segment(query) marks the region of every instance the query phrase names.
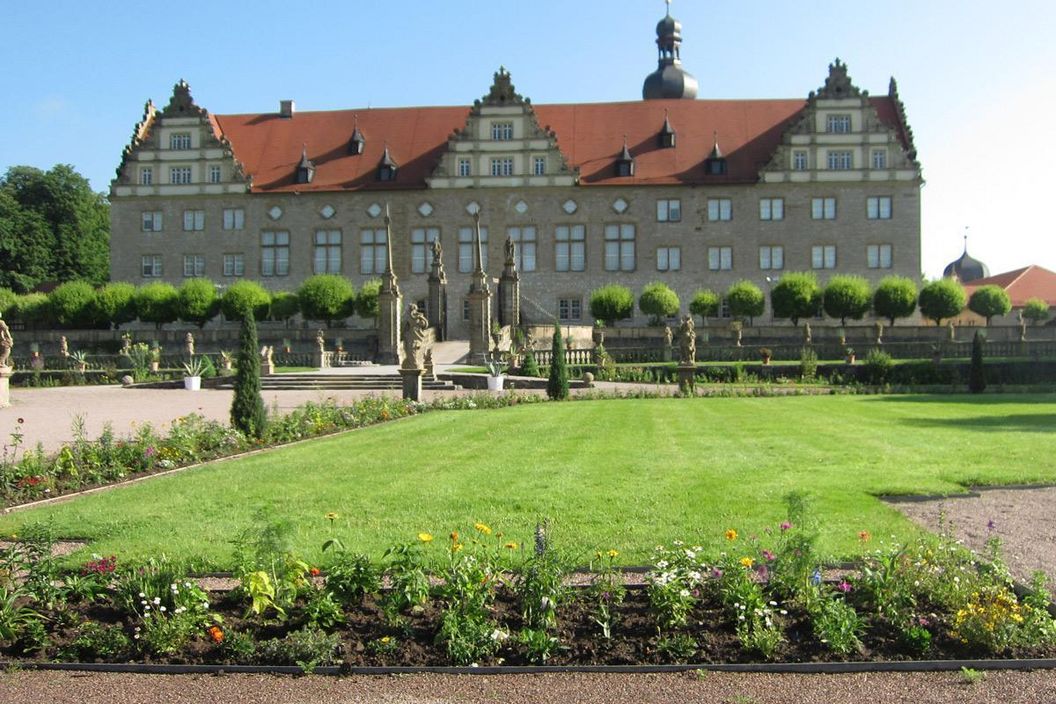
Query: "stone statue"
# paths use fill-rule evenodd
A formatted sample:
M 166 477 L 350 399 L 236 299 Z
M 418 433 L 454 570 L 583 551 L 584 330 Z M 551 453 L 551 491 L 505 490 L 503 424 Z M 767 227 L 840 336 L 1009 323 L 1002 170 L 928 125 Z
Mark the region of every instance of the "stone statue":
M 433 262 L 442 262 L 442 246 L 439 238 L 432 241 L 432 248 Z
M 809 322 L 805 322 L 803 336 L 804 334 L 804 343 L 808 344 L 812 344 L 812 330 Z
M 666 347 L 670 348 L 673 344 L 673 332 L 670 326 L 665 325 L 664 330 L 664 343 Z
M 1019 334 L 1019 338 L 1020 342 L 1025 342 L 1027 339 L 1027 325 L 1026 321 L 1023 316 L 1022 311 L 1019 311 L 1018 318 Z
M 679 342 L 680 358 L 679 363 L 683 366 L 691 366 L 695 365 L 696 344 L 696 338 L 695 325 L 693 321 L 692 315 L 686 315 L 682 319 L 679 329 Z
M 188 357 L 193 357 L 195 353 L 195 343 L 193 335 L 191 332 L 187 332 L 185 339 L 185 352 Z
M 876 342 L 877 345 L 883 344 L 884 324 L 878 320 L 875 324 Z
M 425 338 L 429 325 L 428 319 L 419 309 L 417 305 L 412 303 L 408 309 L 408 313 L 404 321 L 402 337 L 404 356 L 402 367 L 406 369 L 418 369 L 422 368 Z
M 504 246 L 505 256 L 505 264 L 512 267 L 515 263 L 515 244 L 511 236 L 507 236 Z
M 273 346 L 266 346 L 265 349 L 264 360 L 266 364 L 270 365 L 274 365 L 273 356 Z
M 323 329 L 318 329 L 316 337 L 316 342 L 319 353 L 325 353 L 325 334 Z
M 5 321 L 0 318 L 0 369 L 8 366 L 10 356 L 13 345 L 13 338 Z
M 59 352 L 60 356 L 65 357 L 69 357 L 69 350 L 67 338 L 64 336 L 60 336 L 60 345 Z
M 952 320 L 948 322 L 948 338 L 951 342 L 956 340 L 956 330 Z
M 132 345 L 132 338 L 130 334 L 126 332 L 122 336 L 122 347 L 120 351 L 121 355 L 127 356 L 131 353 Z

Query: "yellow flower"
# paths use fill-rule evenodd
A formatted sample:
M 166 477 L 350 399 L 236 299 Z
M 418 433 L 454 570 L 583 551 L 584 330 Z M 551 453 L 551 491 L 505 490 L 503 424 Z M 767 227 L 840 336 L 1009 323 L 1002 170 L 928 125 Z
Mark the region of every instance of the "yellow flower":
M 389 636 L 385 636 L 380 639 L 381 644 L 387 644 L 391 641 L 391 637 Z
M 490 527 L 483 523 L 477 522 L 474 526 L 477 531 L 484 535 L 491 535 L 492 531 Z
M 328 521 L 333 522 L 340 517 L 336 512 L 327 512 L 324 517 Z
M 737 531 L 733 529 L 729 529 L 725 531 L 725 538 L 729 541 L 733 541 L 737 539 Z
M 505 543 L 504 547 L 511 550 L 515 550 L 519 547 L 517 543 L 515 542 L 509 542 Z
M 424 543 L 428 543 L 433 541 L 433 536 L 426 532 L 422 532 L 417 535 L 419 541 Z
M 750 569 L 754 565 L 754 560 L 750 557 L 742 557 L 740 560 L 740 564 L 746 568 Z
M 619 553 L 618 551 L 614 549 L 610 549 L 607 553 L 607 554 L 609 558 L 613 558 L 618 557 Z
M 463 544 L 461 543 L 457 543 L 457 542 L 452 545 L 451 550 L 454 553 L 460 552 L 463 548 Z

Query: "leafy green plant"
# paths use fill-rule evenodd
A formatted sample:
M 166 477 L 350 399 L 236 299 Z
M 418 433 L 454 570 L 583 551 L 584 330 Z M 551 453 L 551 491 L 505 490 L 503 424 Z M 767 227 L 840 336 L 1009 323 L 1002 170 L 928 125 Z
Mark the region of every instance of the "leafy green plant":
M 517 642 L 524 647 L 527 659 L 531 662 L 540 665 L 545 664 L 560 647 L 560 640 L 544 628 L 535 629 L 525 628 L 517 634 Z
M 872 385 L 882 385 L 888 382 L 894 363 L 891 355 L 885 352 L 874 348 L 869 351 L 864 362 L 864 374 L 866 382 Z
M 944 278 L 924 284 L 919 294 L 918 303 L 921 313 L 925 318 L 935 321 L 936 325 L 940 325 L 942 320 L 957 316 L 964 308 L 966 304 L 966 294 L 964 288 L 958 281 L 948 278 Z
M 1024 320 L 1027 320 L 1036 325 L 1048 319 L 1050 315 L 1049 305 L 1044 299 L 1034 297 L 1029 299 L 1025 302 L 1022 314 Z
M 240 333 L 240 345 L 234 387 L 234 396 L 231 408 L 231 425 L 248 437 L 259 439 L 264 435 L 267 423 L 266 412 L 261 394 L 260 361 L 256 328 L 253 313 L 247 310 L 243 315 Z
M 564 341 L 562 337 L 560 325 L 555 323 L 555 327 L 552 340 L 550 369 L 547 387 L 547 396 L 552 400 L 566 400 L 569 395 L 569 382 L 567 365 L 565 357 L 565 350 Z
M 351 553 L 335 549 L 335 556 L 326 569 L 326 587 L 344 606 L 351 606 L 362 601 L 365 595 L 376 593 L 381 588 L 380 572 L 366 555 Z M 324 545 L 324 552 L 330 543 Z
M 800 380 L 807 383 L 817 380 L 817 370 L 818 362 L 817 355 L 813 347 L 806 346 L 800 349 Z
M 40 621 L 41 615 L 36 611 L 30 608 L 26 603 L 30 595 L 27 591 L 17 587 L 0 585 L 0 642 L 11 644 L 20 639 L 33 623 Z
M 962 666 L 960 671 L 962 680 L 966 685 L 975 685 L 980 683 L 986 679 L 986 672 Z
M 192 357 L 189 361 L 182 364 L 186 376 L 191 377 L 198 377 L 202 376 L 205 369 L 205 364 L 203 361 L 203 357 Z
M 823 299 L 823 309 L 828 316 L 841 319 L 841 326 L 845 326 L 848 318 L 859 320 L 867 313 L 871 305 L 872 295 L 868 281 L 862 277 L 849 275 L 836 275 L 831 278 L 825 287 L 822 295 Z
M 620 285 L 607 285 L 592 291 L 589 301 L 589 309 L 592 316 L 596 321 L 611 324 L 623 319 L 629 318 L 633 315 L 634 301 L 633 293 L 627 287 Z
M 650 325 L 660 325 L 663 319 L 674 316 L 678 313 L 680 304 L 677 294 L 668 286 L 661 282 L 656 281 L 648 284 L 643 288 L 638 304 L 641 311 L 651 317 Z
M 717 293 L 709 289 L 701 289 L 695 292 L 694 296 L 689 305 L 689 310 L 693 314 L 701 317 L 705 323 L 709 317 L 718 316 L 721 299 Z
M 206 278 L 191 278 L 184 281 L 178 290 L 175 305 L 176 314 L 179 319 L 195 324 L 200 328 L 217 315 L 220 309 L 220 300 L 217 295 L 215 283 Z
M 418 544 L 403 543 L 391 547 L 384 552 L 383 559 L 389 561 L 384 573 L 389 578 L 390 588 L 383 599 L 383 607 L 390 616 L 414 608 L 420 608 L 428 602 L 430 592 L 428 578 L 424 567 L 422 551 Z
M 305 319 L 325 321 L 329 326 L 335 321 L 351 315 L 355 306 L 356 294 L 354 287 L 348 279 L 342 276 L 333 274 L 317 274 L 304 280 L 297 293 L 301 312 Z
M 689 662 L 695 654 L 698 648 L 697 642 L 688 633 L 675 633 L 670 635 L 658 637 L 656 647 L 659 654 L 669 661 L 680 663 Z
M 679 541 L 670 547 L 658 546 L 654 553 L 653 567 L 646 576 L 647 590 L 651 609 L 661 629 L 681 628 L 687 625 L 689 614 L 700 597 L 706 568 L 700 557 L 702 548 L 698 547 L 687 548 Z
M 312 590 L 309 594 L 308 600 L 304 608 L 304 613 L 307 623 L 311 626 L 328 632 L 332 630 L 343 621 L 344 615 L 341 606 L 330 592 L 325 590 Z
M 597 552 L 591 584 L 587 592 L 588 597 L 593 606 L 592 619 L 600 626 L 603 637 L 607 640 L 612 637 L 612 630 L 617 618 L 616 611 L 624 602 L 626 595 L 626 588 L 615 561 L 619 554 L 617 550 L 611 549 L 605 552 Z
M 770 296 L 773 313 L 776 318 L 789 318 L 794 325 L 798 325 L 800 319 L 813 316 L 818 309 L 821 302 L 821 292 L 815 276 L 812 272 L 788 272 L 772 287 Z
M 125 633 L 121 625 L 107 625 L 85 620 L 78 628 L 77 636 L 60 654 L 61 659 L 84 662 L 101 661 L 120 661 L 125 659 L 132 653 L 132 641 Z
M 985 318 L 988 327 L 993 317 L 1005 315 L 1011 310 L 1011 300 L 1008 293 L 1002 287 L 992 284 L 977 287 L 969 297 L 967 305 L 971 311 Z
M 557 628 L 557 608 L 565 599 L 568 591 L 563 582 L 568 569 L 561 557 L 551 549 L 540 554 L 529 556 L 513 573 L 512 589 L 520 603 L 523 622 L 531 629 L 543 630 Z
M 765 307 L 765 296 L 758 286 L 748 280 L 741 280 L 731 285 L 726 293 L 727 304 L 730 310 L 730 314 L 736 318 L 751 320 L 763 314 Z
M 917 287 L 913 280 L 906 277 L 894 276 L 889 276 L 881 279 L 874 292 L 872 304 L 876 315 L 888 319 L 890 325 L 894 326 L 897 319 L 909 317 L 916 310 L 918 295 Z
M 267 640 L 259 645 L 257 658 L 262 664 L 285 665 L 298 665 L 308 674 L 317 667 L 333 665 L 339 663 L 339 652 L 340 642 L 338 634 L 329 634 L 317 629 L 306 627 L 288 634 L 284 638 Z

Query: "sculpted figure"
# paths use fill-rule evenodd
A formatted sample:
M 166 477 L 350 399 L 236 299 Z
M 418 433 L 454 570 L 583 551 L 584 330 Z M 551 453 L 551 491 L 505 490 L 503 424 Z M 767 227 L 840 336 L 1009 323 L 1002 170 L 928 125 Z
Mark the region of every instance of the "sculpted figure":
M 812 343 L 812 330 L 810 325 L 808 322 L 804 322 L 804 341 L 807 345 Z
M 321 353 L 325 352 L 325 335 L 323 330 L 320 328 L 317 332 L 316 339 L 318 350 Z
M 64 336 L 60 336 L 60 347 L 59 352 L 60 356 L 65 357 L 69 357 L 69 351 L 67 338 Z
M 414 369 L 422 367 L 423 354 L 426 332 L 429 327 L 429 322 L 425 315 L 421 312 L 416 304 L 411 304 L 403 326 L 402 337 L 404 355 L 403 368 Z
M 509 267 L 515 264 L 515 244 L 512 238 L 508 236 L 505 241 L 505 262 Z
M 121 354 L 126 356 L 130 354 L 132 346 L 132 338 L 130 334 L 126 332 L 122 336 L 122 343 Z
M 0 318 L 0 368 L 7 367 L 13 345 L 13 339 L 9 329 L 5 321 Z
M 185 352 L 188 357 L 193 357 L 195 352 L 195 343 L 193 335 L 191 332 L 188 332 L 185 338 Z
M 670 326 L 665 325 L 664 330 L 664 334 L 665 346 L 669 348 L 673 345 L 673 332 Z
M 696 339 L 695 325 L 693 321 L 692 315 L 686 315 L 682 319 L 679 329 L 679 338 L 680 364 L 686 366 L 695 365 Z

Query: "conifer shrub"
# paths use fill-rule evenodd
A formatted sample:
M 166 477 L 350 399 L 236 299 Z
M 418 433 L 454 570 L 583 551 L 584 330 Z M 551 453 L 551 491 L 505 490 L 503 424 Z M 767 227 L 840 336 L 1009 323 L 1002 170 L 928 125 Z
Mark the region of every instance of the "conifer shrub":
M 980 393 L 984 391 L 986 387 L 986 379 L 983 350 L 984 338 L 980 331 L 977 330 L 973 338 L 970 368 L 969 371 L 969 390 L 973 393 Z
M 569 395 L 569 379 L 567 366 L 565 358 L 565 348 L 560 326 L 556 324 L 552 340 L 551 361 L 547 389 L 547 396 L 553 400 L 566 400 Z
M 249 438 L 261 438 L 266 428 L 266 413 L 261 393 L 260 370 L 260 361 L 255 321 L 252 309 L 247 309 L 242 320 L 240 335 L 240 342 L 234 386 L 234 397 L 231 408 L 231 425 Z

